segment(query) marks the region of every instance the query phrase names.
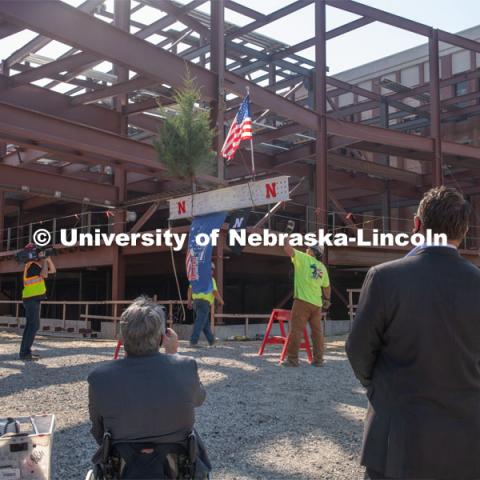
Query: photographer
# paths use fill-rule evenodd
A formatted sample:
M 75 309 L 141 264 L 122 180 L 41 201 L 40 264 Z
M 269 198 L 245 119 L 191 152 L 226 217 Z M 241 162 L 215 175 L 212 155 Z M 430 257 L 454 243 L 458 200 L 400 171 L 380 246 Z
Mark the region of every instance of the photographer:
M 23 285 L 22 298 L 25 311 L 26 322 L 22 339 L 19 356 L 21 360 L 28 361 L 33 361 L 38 360 L 39 356 L 32 354 L 31 349 L 37 331 L 40 325 L 40 302 L 46 298 L 46 290 L 45 279 L 51 274 L 56 272 L 55 265 L 50 257 L 42 257 L 42 251 L 31 257 L 36 259 L 29 261 L 25 264 L 23 274 Z M 30 243 L 24 249 L 33 253 L 36 249 L 36 245 Z

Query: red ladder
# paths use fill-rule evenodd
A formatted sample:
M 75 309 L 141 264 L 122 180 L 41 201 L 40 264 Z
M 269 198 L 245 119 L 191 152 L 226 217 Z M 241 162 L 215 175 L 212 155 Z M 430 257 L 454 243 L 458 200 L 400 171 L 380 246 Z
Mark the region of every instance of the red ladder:
M 267 344 L 281 344 L 283 347 L 280 358 L 280 363 L 285 359 L 288 346 L 288 336 L 285 329 L 285 323 L 290 321 L 291 314 L 291 310 L 274 309 L 270 316 L 262 343 L 258 353 L 259 357 L 263 355 L 265 348 Z M 304 332 L 304 342 L 301 343 L 300 348 L 306 350 L 309 362 L 313 360 L 307 329 L 305 327 Z M 276 320 L 279 324 L 281 336 L 270 335 L 273 325 Z
M 123 345 L 123 342 L 120 340 L 118 340 L 114 353 L 114 360 L 117 360 L 119 357 L 120 350 Z

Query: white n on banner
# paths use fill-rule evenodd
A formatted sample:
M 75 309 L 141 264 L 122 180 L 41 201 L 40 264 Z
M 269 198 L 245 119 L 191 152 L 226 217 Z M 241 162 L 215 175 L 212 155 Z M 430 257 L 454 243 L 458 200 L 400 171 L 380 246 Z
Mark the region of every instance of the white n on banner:
M 219 189 L 181 197 L 169 200 L 170 220 L 182 219 L 216 212 L 225 211 L 270 204 L 290 200 L 289 195 L 289 187 L 288 176 L 277 177 Z

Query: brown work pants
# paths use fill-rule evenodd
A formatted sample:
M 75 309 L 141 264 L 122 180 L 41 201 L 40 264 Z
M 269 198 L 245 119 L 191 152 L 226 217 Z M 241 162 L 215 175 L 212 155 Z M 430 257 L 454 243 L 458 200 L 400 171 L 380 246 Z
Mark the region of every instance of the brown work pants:
M 290 323 L 287 352 L 287 358 L 289 362 L 296 364 L 299 362 L 299 349 L 304 337 L 303 332 L 308 322 L 310 325 L 312 342 L 313 358 L 313 362 L 322 362 L 324 350 L 324 338 L 321 321 L 322 317 L 322 308 L 301 300 L 295 299 L 293 304 Z

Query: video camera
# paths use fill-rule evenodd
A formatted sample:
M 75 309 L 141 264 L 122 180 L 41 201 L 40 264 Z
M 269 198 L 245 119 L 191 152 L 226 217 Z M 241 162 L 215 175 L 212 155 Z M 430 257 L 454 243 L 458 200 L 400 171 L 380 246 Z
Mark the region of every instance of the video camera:
M 47 257 L 56 256 L 57 252 L 54 248 L 50 247 L 40 247 L 36 245 L 28 246 L 16 253 L 15 257 L 17 262 L 23 264 L 27 263 L 31 261 L 37 261 Z

